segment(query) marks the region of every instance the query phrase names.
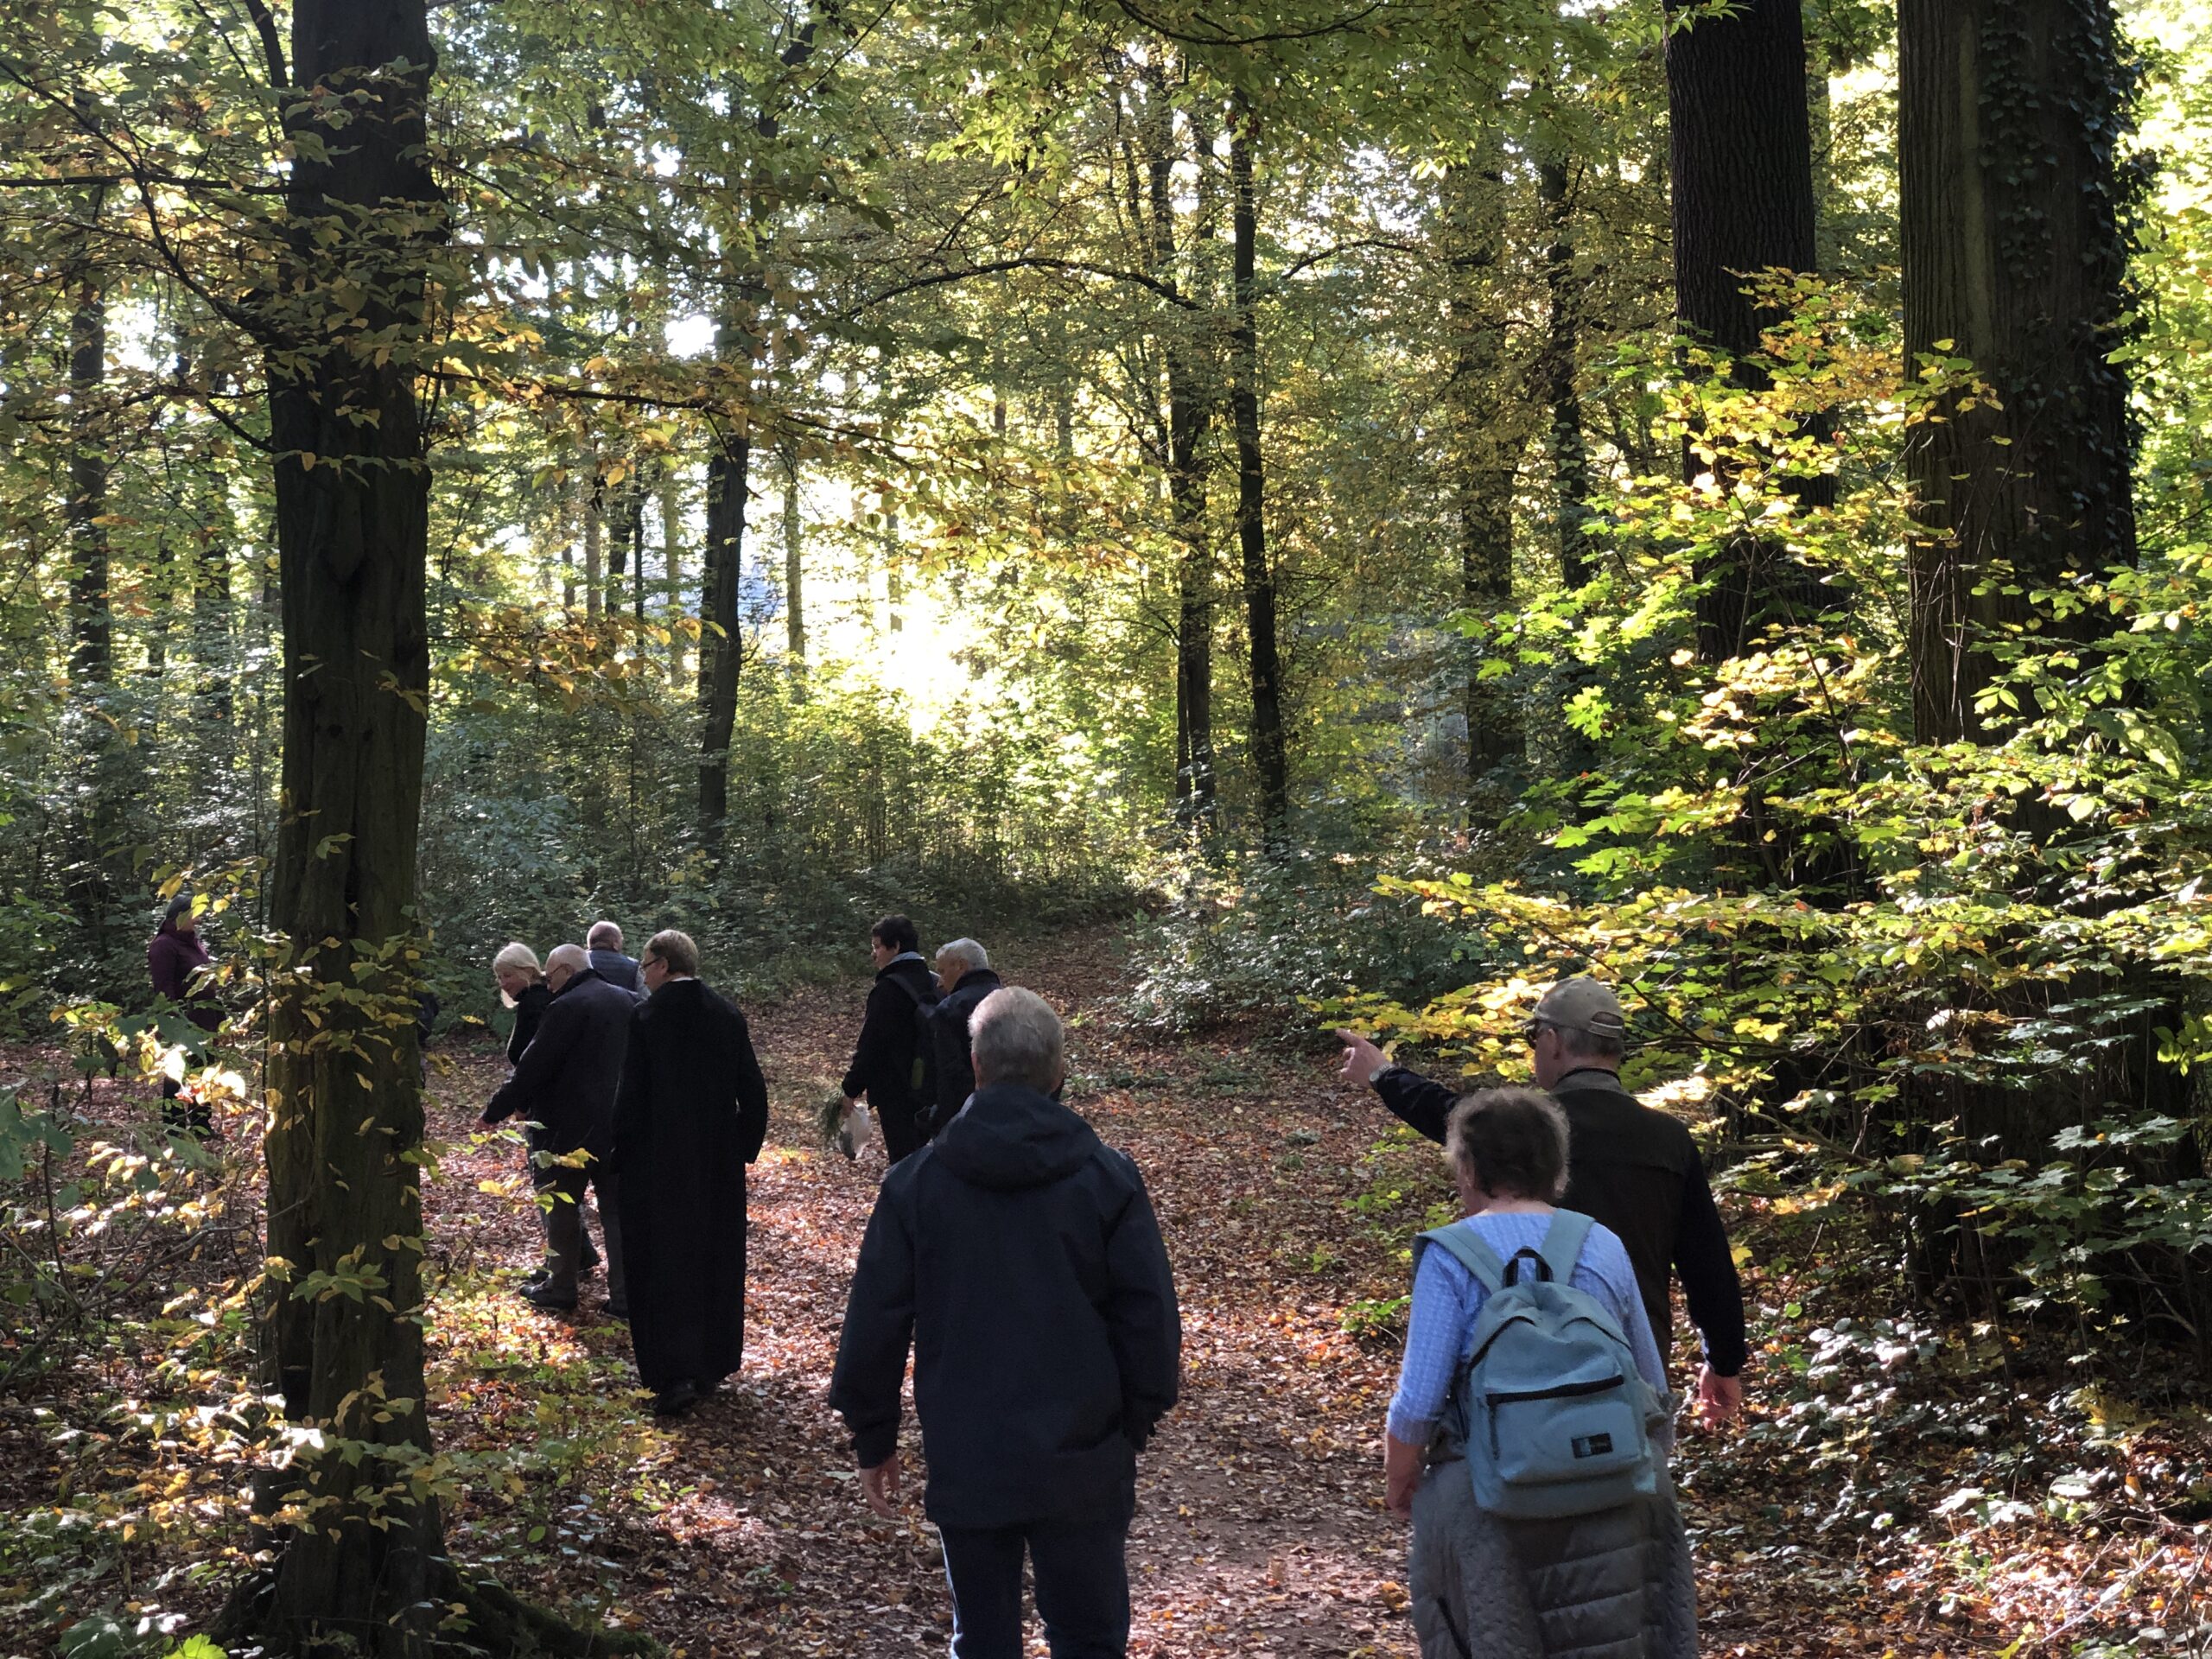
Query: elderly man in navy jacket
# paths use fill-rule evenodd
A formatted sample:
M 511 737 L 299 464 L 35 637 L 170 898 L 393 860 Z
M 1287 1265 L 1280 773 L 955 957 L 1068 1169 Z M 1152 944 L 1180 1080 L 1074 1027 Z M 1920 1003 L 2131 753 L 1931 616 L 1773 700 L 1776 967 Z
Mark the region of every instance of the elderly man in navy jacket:
M 1104 1659 L 1125 1654 L 1130 1617 L 1124 1548 L 1134 1508 L 1136 1454 L 1178 1396 L 1181 1332 L 1172 1275 L 1154 1215 L 1137 1167 L 1054 1096 L 1065 1077 L 1063 1027 L 1052 1010 L 1032 991 L 1006 988 L 982 1001 L 969 1027 L 977 1089 L 967 1106 L 931 1142 L 891 1169 L 880 1192 L 853 1281 L 830 1398 L 851 1430 L 867 1502 L 880 1516 L 895 1514 L 901 1385 L 911 1342 L 915 1357 L 914 1395 L 928 1470 L 924 1509 L 940 1530 L 954 1609 L 954 1653 L 963 1659 L 1017 1659 L 1023 1651 L 1021 1584 L 1025 1551 L 1033 1569 L 1037 1607 L 1055 1659 Z
M 538 1190 L 553 1195 L 547 1225 L 550 1253 L 543 1276 L 521 1293 L 532 1304 L 553 1312 L 575 1309 L 583 1236 L 582 1205 L 588 1184 L 597 1195 L 606 1249 L 609 1313 L 625 1315 L 625 1281 L 614 1181 L 602 1161 L 611 1149 L 613 1109 L 636 1000 L 589 969 L 582 948 L 564 943 L 549 954 L 543 971 L 553 996 L 509 1081 L 490 1099 L 480 1121 L 488 1127 L 517 1114 L 537 1125 L 530 1137 Z

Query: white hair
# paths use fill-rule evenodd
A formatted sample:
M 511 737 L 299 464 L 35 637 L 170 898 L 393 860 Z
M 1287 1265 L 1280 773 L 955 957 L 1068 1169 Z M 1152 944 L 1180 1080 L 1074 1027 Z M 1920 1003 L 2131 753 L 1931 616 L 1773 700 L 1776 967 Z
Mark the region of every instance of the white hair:
M 587 971 L 589 964 L 583 947 L 569 943 L 564 943 L 555 947 L 546 957 L 544 966 L 548 973 L 557 967 L 564 967 L 574 972 Z
M 957 967 L 960 975 L 989 967 L 989 961 L 984 947 L 972 938 L 960 938 L 941 944 L 936 954 L 936 963 L 941 970 L 948 966 Z
M 1001 1082 L 1023 1084 L 1045 1093 L 1058 1087 L 1065 1076 L 1065 1034 L 1061 1020 L 1044 998 L 1027 989 L 1006 988 L 994 992 L 978 1005 L 969 1027 L 978 1084 Z
M 602 919 L 592 925 L 588 932 L 588 943 L 590 949 L 604 949 L 620 951 L 623 945 L 623 934 L 619 925 L 610 920 Z

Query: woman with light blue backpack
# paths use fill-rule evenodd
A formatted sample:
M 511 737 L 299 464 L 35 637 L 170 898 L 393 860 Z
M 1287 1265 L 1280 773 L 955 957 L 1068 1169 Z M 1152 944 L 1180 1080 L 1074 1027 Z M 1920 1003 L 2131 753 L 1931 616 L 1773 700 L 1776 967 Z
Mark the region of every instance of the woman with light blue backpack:
M 1558 1103 L 1535 1090 L 1499 1088 L 1469 1096 L 1452 1112 L 1445 1149 L 1466 1216 L 1417 1240 L 1408 1345 L 1386 1433 L 1387 1502 L 1392 1513 L 1412 1518 L 1411 1608 L 1424 1659 L 1531 1659 L 1572 1653 L 1580 1659 L 1693 1659 L 1696 1649 L 1694 1582 L 1687 1539 L 1665 1467 L 1673 1437 L 1664 1370 L 1624 1245 L 1614 1233 L 1585 1216 L 1553 1208 L 1567 1181 L 1569 1128 Z

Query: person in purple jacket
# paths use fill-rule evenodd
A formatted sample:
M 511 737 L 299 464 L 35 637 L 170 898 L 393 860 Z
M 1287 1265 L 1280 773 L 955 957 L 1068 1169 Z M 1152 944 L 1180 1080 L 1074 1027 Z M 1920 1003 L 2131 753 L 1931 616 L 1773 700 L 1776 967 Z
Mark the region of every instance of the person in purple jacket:
M 156 998 L 176 1007 L 199 1033 L 213 1033 L 221 1024 L 222 1012 L 212 986 L 212 957 L 197 933 L 194 902 L 189 893 L 180 893 L 170 901 L 148 950 L 149 976 Z M 168 1127 L 205 1137 L 213 1133 L 211 1107 L 165 1071 L 162 1082 L 162 1119 Z M 182 1070 L 188 1074 L 207 1064 L 206 1044 L 196 1041 L 185 1045 Z

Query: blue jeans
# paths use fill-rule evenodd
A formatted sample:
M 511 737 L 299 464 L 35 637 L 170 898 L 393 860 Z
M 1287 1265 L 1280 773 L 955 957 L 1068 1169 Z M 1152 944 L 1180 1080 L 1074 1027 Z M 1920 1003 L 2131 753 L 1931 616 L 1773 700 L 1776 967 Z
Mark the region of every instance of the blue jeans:
M 1020 1659 L 1022 1653 L 1022 1564 L 1026 1547 L 1033 1570 L 1035 1598 L 1052 1659 L 1124 1659 L 1130 1625 L 1130 1606 L 1125 1557 L 1127 1522 L 1120 1520 L 1105 1526 L 1082 1521 L 1060 1521 L 985 1530 L 940 1529 L 954 1611 L 953 1659 Z

